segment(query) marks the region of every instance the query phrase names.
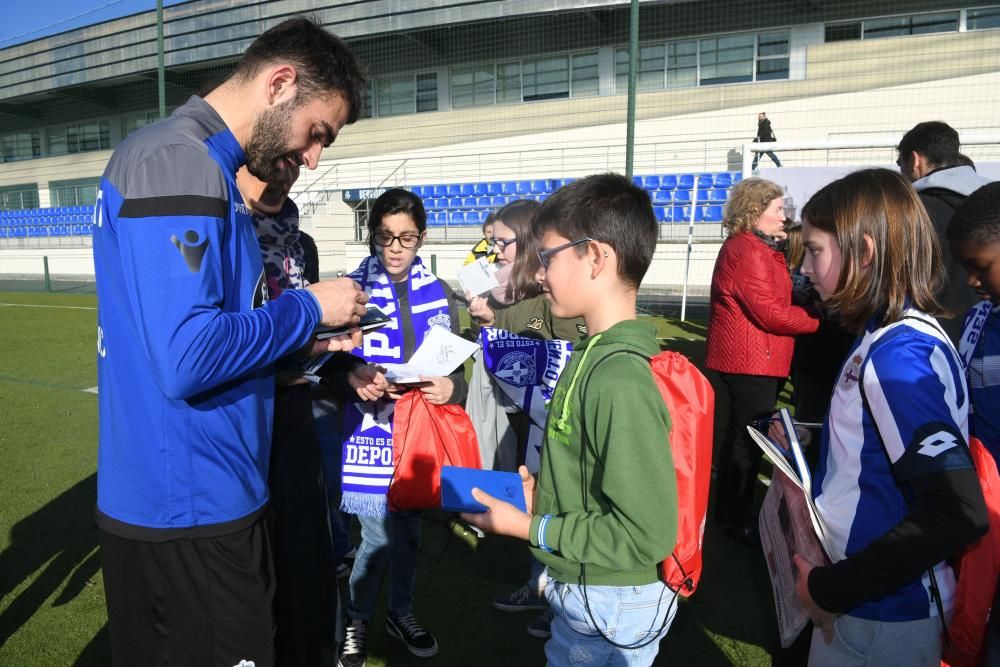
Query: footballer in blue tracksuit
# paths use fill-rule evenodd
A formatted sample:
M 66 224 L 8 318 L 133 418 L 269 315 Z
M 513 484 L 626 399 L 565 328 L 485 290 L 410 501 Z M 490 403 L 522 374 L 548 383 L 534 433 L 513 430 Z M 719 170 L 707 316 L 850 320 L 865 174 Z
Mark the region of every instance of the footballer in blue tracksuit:
M 305 19 L 291 19 L 267 31 L 250 46 L 231 78 L 203 99 L 194 96 L 165 120 L 131 134 L 114 152 L 101 180 L 94 220 L 94 258 L 98 297 L 98 343 L 99 429 L 97 521 L 101 543 L 113 660 L 116 665 L 191 664 L 235 665 L 247 660 L 258 667 L 274 663 L 272 602 L 274 579 L 267 520 L 267 484 L 274 397 L 274 361 L 308 344 L 318 323 L 350 322 L 365 299 L 353 284 L 314 290 L 290 290 L 268 303 L 261 256 L 250 213 L 237 188 L 234 173 L 245 163 L 265 181 L 277 170 L 300 164 L 312 168 L 343 125 L 356 119 L 365 82 L 353 55 L 339 39 Z

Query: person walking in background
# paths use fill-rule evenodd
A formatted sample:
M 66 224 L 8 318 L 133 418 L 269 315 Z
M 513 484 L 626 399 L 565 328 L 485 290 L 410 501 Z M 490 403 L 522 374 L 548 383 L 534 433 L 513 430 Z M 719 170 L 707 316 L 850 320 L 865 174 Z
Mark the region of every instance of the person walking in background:
M 190 665 L 274 665 L 274 569 L 267 486 L 275 386 L 274 362 L 307 345 L 311 352 L 348 349 L 358 344 L 360 331 L 338 340 L 315 342 L 311 334 L 318 324 L 337 326 L 357 324 L 368 298 L 351 279 L 328 281 L 285 292 L 271 301 L 249 210 L 237 188 L 235 172 L 245 163 L 252 176 L 269 183 L 300 164 L 315 169 L 323 148 L 332 144 L 341 128 L 357 119 L 363 103 L 365 78 L 354 56 L 341 40 L 305 18 L 292 18 L 271 28 L 251 44 L 230 77 L 203 99 L 194 95 L 167 119 L 130 134 L 113 153 L 101 181 L 96 205 L 93 248 L 98 304 L 99 451 L 96 521 L 99 531 L 113 664 L 123 666 L 172 663 Z
M 772 130 L 770 120 L 766 117 L 766 113 L 760 111 L 758 118 L 757 132 L 755 136 L 754 141 L 758 143 L 764 143 L 775 142 L 776 138 Z M 759 160 L 762 153 L 768 156 L 777 168 L 782 166 L 779 159 L 773 151 L 768 150 L 766 151 L 755 151 L 751 169 L 756 172 Z
M 792 282 L 778 238 L 784 235 L 783 188 L 773 182 L 758 178 L 749 178 L 738 183 L 731 192 L 723 223 L 729 234 L 716 261 L 711 285 L 710 310 L 706 341 L 706 366 L 718 372 L 728 392 L 728 421 L 717 460 L 719 471 L 716 485 L 715 518 L 732 537 L 752 543 L 757 541 L 756 518 L 752 505 L 762 451 L 749 439 L 745 426 L 752 420 L 770 415 L 776 402 L 779 388 L 789 373 L 796 334 L 816 332 L 819 319 L 804 308 L 792 304 Z
M 974 290 L 967 285 L 962 267 L 952 258 L 946 236 L 948 223 L 965 198 L 990 181 L 976 173 L 968 158 L 961 153 L 958 133 L 944 122 L 932 121 L 917 124 L 903 136 L 897 148 L 898 153 L 897 164 L 902 175 L 912 182 L 934 225 L 940 243 L 946 279 L 942 285 L 937 298 L 948 311 L 938 319 L 953 343 L 957 345 L 961 334 L 963 316 L 978 300 Z

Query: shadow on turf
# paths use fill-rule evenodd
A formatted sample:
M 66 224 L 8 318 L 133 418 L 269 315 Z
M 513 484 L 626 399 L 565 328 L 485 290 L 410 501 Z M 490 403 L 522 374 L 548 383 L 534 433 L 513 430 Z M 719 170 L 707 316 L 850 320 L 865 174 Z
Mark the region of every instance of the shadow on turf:
M 76 597 L 96 576 L 100 568 L 97 550 L 97 531 L 93 521 L 93 510 L 96 499 L 96 475 L 91 475 L 73 486 L 36 512 L 15 524 L 10 531 L 10 546 L 0 554 L 0 598 L 7 596 L 40 569 L 40 574 L 0 612 L 0 645 L 4 644 L 58 589 L 63 588 L 53 604 L 59 606 Z

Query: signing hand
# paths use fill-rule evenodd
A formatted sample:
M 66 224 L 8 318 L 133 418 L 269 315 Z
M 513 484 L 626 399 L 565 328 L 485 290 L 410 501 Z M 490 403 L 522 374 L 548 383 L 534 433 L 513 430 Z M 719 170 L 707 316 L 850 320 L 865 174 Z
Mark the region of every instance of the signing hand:
M 448 377 L 433 377 L 431 378 L 420 376 L 421 383 L 419 386 L 420 390 L 424 395 L 428 402 L 434 405 L 444 405 L 450 400 L 454 391 L 454 382 Z
M 348 383 L 356 392 L 359 398 L 364 401 L 375 401 L 382 397 L 389 385 L 384 376 L 382 368 L 372 365 L 366 364 L 357 366 L 348 373 Z
M 822 609 L 813 599 L 808 588 L 809 575 L 815 566 L 800 555 L 794 554 L 794 563 L 798 571 L 798 578 L 796 584 L 796 595 L 800 602 L 809 614 L 815 626 L 820 629 L 827 644 L 832 643 L 836 616 Z
M 470 316 L 474 318 L 481 324 L 487 326 L 492 326 L 495 321 L 495 314 L 492 308 L 489 307 L 487 299 L 481 296 L 474 296 L 468 295 L 469 299 L 469 304 L 468 309 Z
M 324 280 L 305 287 L 317 297 L 323 311 L 321 323 L 328 326 L 336 327 L 360 323 L 360 318 L 366 313 L 365 305 L 368 300 L 368 295 L 361 289 L 359 284 L 349 278 L 338 278 L 333 280 Z
M 348 352 L 362 345 L 362 332 L 358 329 L 353 329 L 346 335 L 333 337 L 322 340 L 314 338 L 308 343 L 306 348 L 307 356 L 311 357 L 330 352 Z

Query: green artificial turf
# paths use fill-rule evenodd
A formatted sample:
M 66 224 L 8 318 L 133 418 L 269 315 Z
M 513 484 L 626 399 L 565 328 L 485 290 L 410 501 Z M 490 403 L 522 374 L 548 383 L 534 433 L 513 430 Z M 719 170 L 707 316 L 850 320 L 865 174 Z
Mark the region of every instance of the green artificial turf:
M 110 664 L 103 590 L 93 517 L 97 431 L 97 396 L 85 390 L 95 386 L 96 315 L 94 295 L 0 292 L 0 305 L 0 313 L 0 460 L 4 461 L 0 489 L 0 665 L 104 666 Z M 527 574 L 527 552 L 522 544 L 492 535 L 483 540 L 449 529 L 444 517 L 430 512 L 425 519 L 415 610 L 422 622 L 439 638 L 440 656 L 430 661 L 413 658 L 375 622 L 371 632 L 369 665 L 543 665 L 542 642 L 527 635 L 523 627 L 532 620 L 531 613 L 510 614 L 493 611 L 489 600 L 521 585 Z M 723 538 L 710 521 L 706 532 L 704 573 L 697 593 L 682 605 L 661 650 L 656 665 L 767 665 L 774 632 L 773 610 L 765 567 L 759 553 Z M 654 319 L 664 348 L 679 350 L 700 364 L 704 353 L 704 323 Z M 332 653 L 327 654 L 325 664 L 335 665 Z

